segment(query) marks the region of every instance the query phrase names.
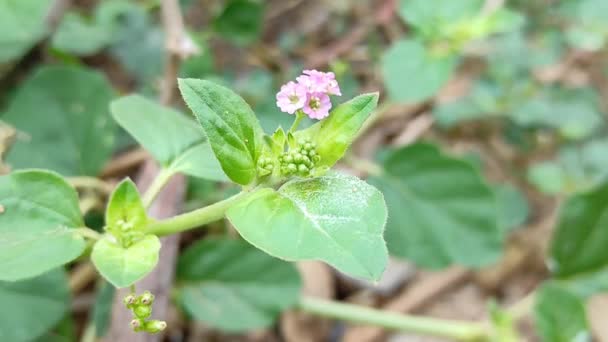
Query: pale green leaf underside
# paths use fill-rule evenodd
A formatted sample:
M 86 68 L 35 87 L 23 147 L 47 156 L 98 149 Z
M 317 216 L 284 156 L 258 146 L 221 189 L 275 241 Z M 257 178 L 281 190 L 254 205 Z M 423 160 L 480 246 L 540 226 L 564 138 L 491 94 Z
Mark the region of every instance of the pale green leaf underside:
M 0 341 L 14 342 L 31 341 L 41 336 L 52 328 L 62 319 L 69 308 L 69 292 L 66 275 L 63 270 L 58 269 L 43 274 L 34 278 L 15 282 L 0 281 L 0 330 Z
M 84 241 L 72 228 L 82 227 L 83 223 L 80 214 L 76 192 L 58 175 L 51 172 L 36 170 L 27 170 L 15 172 L 0 178 L 0 203 L 4 208 L 4 212 L 0 216 L 0 280 L 7 280 L 12 281 L 36 276 L 73 260 L 81 254 L 85 247 Z
M 298 273 L 293 265 L 271 257 L 243 241 L 223 239 L 205 239 L 188 248 L 181 256 L 178 264 L 177 277 L 183 283 L 179 292 L 179 301 L 186 311 L 196 319 L 202 321 L 211 326 L 225 331 L 238 332 L 266 327 L 272 324 L 280 313 L 295 303 L 299 295 L 301 285 Z
M 161 245 L 159 238 L 153 235 L 148 235 L 128 248 L 124 248 L 113 241 L 111 236 L 107 236 L 97 242 L 93 249 L 91 257 L 94 264 L 103 277 L 115 286 L 120 288 L 129 286 L 142 278 L 152 271 L 157 264 Z
M 129 132 L 141 145 L 153 155 L 156 160 L 164 166 L 178 172 L 201 178 L 223 181 L 227 179 L 207 142 L 203 131 L 195 121 L 172 109 L 160 105 L 139 95 L 130 95 L 112 102 L 111 107 L 112 115 L 119 125 Z
M 391 254 L 408 259 L 419 265 L 432 268 L 445 267 L 452 264 L 459 264 L 472 267 L 480 267 L 496 261 L 501 253 L 504 234 L 498 223 L 498 208 L 495 196 L 474 168 L 466 162 L 441 155 L 436 149 L 424 144 L 417 144 L 393 152 L 386 161 L 384 174 L 370 178 L 369 182 L 375 185 L 383 192 L 389 208 L 389 217 L 386 236 Z
M 229 209 L 226 215 L 242 236 L 253 245 L 273 256 L 290 261 L 313 259 L 325 261 L 339 270 L 353 276 L 374 280 L 378 280 L 385 268 L 388 258 L 387 251 L 383 236 L 387 215 L 385 203 L 381 193 L 371 186 L 355 177 L 334 173 L 319 178 L 295 180 L 285 184 L 277 191 L 270 189 L 262 189 L 243 202 Z

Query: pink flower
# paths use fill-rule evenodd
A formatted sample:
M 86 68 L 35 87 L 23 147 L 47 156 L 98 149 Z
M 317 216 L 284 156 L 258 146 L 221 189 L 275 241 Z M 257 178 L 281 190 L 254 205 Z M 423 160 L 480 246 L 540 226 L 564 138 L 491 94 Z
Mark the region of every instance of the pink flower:
M 294 114 L 297 110 L 302 109 L 307 99 L 307 91 L 306 87 L 300 84 L 291 81 L 286 84 L 282 86 L 280 91 L 276 94 L 277 105 L 282 111 L 290 114 Z
M 332 106 L 329 96 L 325 93 L 319 92 L 314 93 L 310 93 L 305 104 L 303 108 L 303 112 L 311 118 L 320 120 L 328 116 L 329 116 L 329 111 Z
M 319 92 L 326 93 L 329 95 L 334 95 L 341 96 L 341 92 L 333 72 L 323 72 L 315 70 L 304 70 L 303 73 L 304 75 L 297 77 L 297 81 L 308 89 L 309 92 Z

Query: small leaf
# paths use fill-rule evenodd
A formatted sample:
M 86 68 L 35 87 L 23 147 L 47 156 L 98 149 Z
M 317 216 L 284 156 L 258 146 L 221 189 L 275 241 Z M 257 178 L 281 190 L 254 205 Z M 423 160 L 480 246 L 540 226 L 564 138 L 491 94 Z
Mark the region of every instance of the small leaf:
M 367 180 L 383 192 L 389 208 L 389 216 L 386 237 L 391 254 L 408 259 L 421 266 L 432 268 L 440 268 L 455 264 L 473 267 L 480 267 L 495 262 L 501 253 L 503 233 L 498 224 L 498 209 L 495 195 L 471 164 L 465 161 L 441 155 L 437 149 L 426 144 L 416 144 L 394 151 L 384 162 L 385 172 L 381 175 L 372 177 Z
M 301 286 L 298 272 L 292 265 L 271 257 L 242 241 L 212 238 L 199 241 L 187 249 L 181 256 L 178 263 L 177 276 L 180 283 L 178 300 L 187 312 L 195 318 L 213 327 L 226 331 L 239 332 L 271 326 L 281 312 L 293 305 L 297 300 Z
M 111 109 L 114 119 L 126 130 L 147 150 L 153 155 L 155 159 L 165 167 L 175 171 L 198 177 L 221 181 L 227 179 L 207 142 L 202 130 L 195 121 L 172 109 L 164 107 L 139 95 L 130 95 L 111 102 Z
M 494 188 L 497 198 L 500 216 L 499 219 L 499 225 L 505 234 L 514 229 L 524 224 L 529 214 L 529 209 L 527 199 L 517 188 L 508 183 L 497 186 Z
M 329 117 L 302 131 L 296 132 L 296 137 L 307 137 L 314 141 L 317 145 L 317 151 L 321 157 L 320 162 L 316 164 L 316 167 L 331 167 L 340 159 L 341 159 L 350 145 L 356 137 L 359 131 L 376 107 L 379 97 L 378 93 L 371 93 L 358 96 L 347 102 L 342 104 L 332 111 Z
M 598 292 L 608 290 L 608 235 L 608 187 L 608 183 L 605 183 L 593 191 L 571 197 L 562 205 L 558 224 L 551 243 L 549 266 L 557 282 L 564 287 L 581 296 L 586 297 Z
M 404 21 L 415 27 L 418 32 L 431 39 L 435 35 L 440 33 L 442 28 L 451 23 L 472 18 L 479 12 L 483 4 L 483 0 L 462 0 L 458 1 L 446 0 L 400 0 L 399 7 L 399 14 Z
M 542 286 L 538 291 L 534 313 L 536 326 L 543 341 L 562 342 L 591 341 L 590 333 L 587 321 L 584 303 L 579 298 L 565 290 L 551 283 Z
M 256 180 L 256 163 L 264 143 L 262 129 L 252 110 L 242 98 L 227 88 L 205 80 L 187 79 L 179 79 L 179 87 L 185 101 L 195 115 L 202 126 L 214 152 L 225 174 L 233 181 L 242 185 L 248 185 Z
M 112 35 L 111 28 L 89 20 L 74 12 L 69 12 L 63 17 L 61 22 L 52 39 L 53 48 L 80 56 L 87 56 L 95 54 L 111 42 Z
M 155 235 L 148 235 L 126 248 L 115 242 L 112 236 L 107 236 L 97 242 L 94 247 L 91 256 L 93 263 L 104 278 L 118 288 L 127 287 L 131 285 L 145 276 L 152 271 L 157 264 L 161 245 L 160 240 Z
M 0 340 L 13 342 L 34 340 L 40 337 L 51 329 L 62 319 L 69 309 L 70 294 L 66 274 L 62 269 L 57 269 L 38 276 L 34 278 L 15 282 L 8 282 L 0 281 L 0 318 Z
M 244 201 L 230 208 L 226 215 L 244 239 L 269 254 L 279 258 L 291 261 L 315 259 L 325 261 L 339 270 L 350 275 L 378 281 L 388 262 L 388 257 L 383 235 L 387 215 L 384 200 L 381 193 L 371 186 L 355 177 L 333 173 L 318 178 L 294 180 L 285 184 L 277 191 L 268 188 L 262 189 Z
M 113 91 L 109 83 L 101 73 L 78 67 L 54 66 L 47 66 L 39 69 L 20 87 L 10 104 L 7 112 L 2 118 L 29 138 L 22 141 L 18 141 L 12 148 L 8 156 L 8 163 L 17 168 L 47 168 L 65 175 L 95 175 L 99 172 L 111 155 L 114 145 L 115 125 L 109 117 L 107 106 L 113 95 Z
M 112 227 L 127 224 L 133 229 L 141 229 L 146 224 L 148 220 L 145 208 L 143 204 L 136 186 L 131 180 L 127 178 L 120 183 L 115 189 L 109 198 L 106 212 L 105 221 L 107 226 Z
M 452 75 L 457 63 L 457 59 L 452 56 L 446 56 L 442 57 L 430 55 L 422 43 L 415 40 L 403 40 L 394 44 L 385 54 L 382 59 L 382 72 L 389 96 L 394 101 L 404 103 L 412 103 L 425 100 L 433 96 L 445 85 Z
M 0 280 L 13 281 L 36 276 L 74 260 L 83 252 L 85 245 L 83 238 L 76 234 L 73 229 L 84 226 L 79 208 L 77 192 L 57 174 L 51 172 L 35 170 L 23 170 L 0 177 L 0 203 L 4 209 L 0 216 Z
M 29 0 L 4 0 L 0 2 L 0 32 L 3 32 L 0 36 L 0 64 L 4 64 L 20 57 L 27 53 L 37 42 L 43 38 L 46 33 L 47 29 L 45 21 L 47 14 L 52 5 L 51 1 Z

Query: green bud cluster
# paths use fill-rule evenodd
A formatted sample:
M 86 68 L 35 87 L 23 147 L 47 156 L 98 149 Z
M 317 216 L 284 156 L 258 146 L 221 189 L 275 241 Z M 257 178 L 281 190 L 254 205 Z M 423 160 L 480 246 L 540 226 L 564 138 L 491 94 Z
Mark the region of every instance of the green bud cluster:
M 154 295 L 147 291 L 146 291 L 141 295 L 137 296 L 133 294 L 127 296 L 122 300 L 127 309 L 131 310 L 134 316 L 133 320 L 130 323 L 132 329 L 136 332 L 158 333 L 166 328 L 166 322 L 157 320 L 148 320 L 152 313 L 152 305 L 154 301 Z
M 122 220 L 120 220 L 113 225 L 106 228 L 111 234 L 117 238 L 121 246 L 125 248 L 129 247 L 139 240 L 143 238 L 145 234 L 139 230 L 135 229 L 133 222 L 129 222 Z
M 257 172 L 259 176 L 263 177 L 271 174 L 274 168 L 274 163 L 272 159 L 272 158 L 262 156 L 258 159 L 257 164 Z
M 316 163 L 320 162 L 320 157 L 316 150 L 316 144 L 306 138 L 305 140 L 299 141 L 297 146 L 282 154 L 279 158 L 281 165 L 281 175 L 290 176 L 296 175 L 304 177 L 309 176 Z

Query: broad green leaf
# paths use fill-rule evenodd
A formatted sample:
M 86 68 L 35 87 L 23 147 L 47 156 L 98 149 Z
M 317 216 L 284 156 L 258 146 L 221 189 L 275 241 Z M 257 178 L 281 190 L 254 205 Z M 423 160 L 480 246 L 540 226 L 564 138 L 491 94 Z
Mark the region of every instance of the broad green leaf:
M 254 42 L 259 36 L 261 32 L 264 14 L 264 6 L 263 2 L 248 0 L 230 0 L 228 2 L 220 15 L 214 19 L 213 26 L 216 32 L 224 38 L 239 44 L 248 44 Z
M 382 69 L 382 73 L 389 96 L 393 101 L 404 103 L 410 103 L 419 102 L 432 97 L 445 85 L 452 75 L 457 63 L 457 58 L 453 56 L 433 56 L 420 41 L 412 40 L 403 40 L 396 43 L 387 50 L 382 59 L 381 65 Z
M 341 159 L 361 128 L 377 106 L 378 98 L 378 93 L 371 93 L 357 96 L 351 100 L 342 104 L 332 111 L 329 117 L 302 131 L 296 133 L 296 137 L 308 137 L 317 144 L 317 151 L 321 158 L 315 167 L 331 167 L 340 159 Z
M 114 118 L 118 123 L 122 127 L 127 131 L 165 167 L 175 171 L 198 177 L 222 181 L 226 178 L 206 139 L 202 130 L 195 121 L 174 110 L 160 105 L 139 95 L 131 95 L 113 101 L 110 107 Z
M 179 87 L 185 101 L 197 118 L 204 130 L 210 144 L 225 174 L 234 182 L 243 185 L 248 185 L 256 180 L 256 162 L 261 152 L 263 144 L 263 131 L 254 113 L 245 101 L 229 89 L 205 80 L 189 79 L 179 79 Z
M 52 1 L 28 0 L 2 0 L 0 3 L 0 36 L 0 65 L 21 57 L 39 41 L 43 38 L 47 30 L 45 19 L 52 4 Z
M 0 204 L 3 208 L 0 218 L 0 280 L 13 281 L 36 276 L 76 259 L 83 252 L 85 245 L 83 238 L 72 229 L 84 226 L 79 208 L 77 192 L 57 174 L 51 172 L 35 170 L 23 170 L 0 177 Z
M 132 229 L 140 229 L 147 223 L 148 219 L 145 208 L 140 197 L 137 187 L 131 180 L 127 178 L 120 183 L 115 189 L 109 198 L 105 218 L 106 226 L 119 226 L 127 224 Z
M 8 155 L 8 163 L 17 168 L 48 168 L 65 175 L 96 175 L 111 155 L 113 148 L 115 125 L 108 114 L 108 104 L 114 93 L 109 83 L 101 73 L 78 67 L 48 66 L 39 69 L 20 87 L 2 118 L 25 135 L 27 139 L 18 140 Z
M 81 56 L 88 56 L 96 53 L 106 46 L 111 42 L 112 34 L 111 27 L 100 25 L 91 19 L 86 18 L 76 12 L 71 12 L 64 15 L 60 24 L 52 39 L 52 47 L 67 53 L 70 53 Z
M 591 337 L 587 321 L 584 303 L 579 298 L 567 291 L 553 284 L 547 283 L 538 290 L 534 312 L 536 328 L 543 341 L 560 342 L 584 342 L 591 341 Z
M 503 184 L 495 187 L 495 191 L 497 198 L 499 209 L 499 225 L 505 233 L 524 224 L 529 214 L 529 209 L 527 200 L 523 193 L 514 186 L 510 184 Z
M 154 235 L 148 235 L 127 248 L 125 248 L 118 244 L 110 234 L 95 243 L 91 256 L 93 263 L 104 278 L 118 288 L 127 287 L 133 284 L 151 272 L 157 264 L 161 245 L 160 240 Z
M 410 260 L 419 265 L 432 268 L 446 267 L 453 264 L 458 264 L 471 267 L 480 267 L 495 262 L 501 253 L 503 232 L 498 223 L 498 208 L 495 195 L 472 165 L 465 161 L 442 155 L 437 149 L 425 144 L 417 144 L 394 151 L 384 163 L 384 171 L 381 175 L 370 177 L 368 181 L 379 188 L 384 194 L 389 210 L 389 216 L 386 237 L 391 254 Z
M 293 265 L 274 258 L 262 252 L 243 241 L 212 238 L 200 241 L 186 250 L 179 259 L 177 273 L 179 284 L 178 300 L 181 305 L 191 316 L 215 328 L 232 332 L 239 332 L 271 326 L 281 312 L 294 304 L 299 296 L 301 284 L 298 272 Z
M 70 293 L 68 287 L 66 273 L 62 270 L 57 269 L 38 276 L 34 278 L 15 282 L 0 281 L 0 328 L 0 341 L 20 342 L 31 341 L 40 337 L 55 326 L 69 309 Z
M 491 117 L 500 114 L 499 103 L 502 89 L 491 83 L 482 81 L 476 84 L 470 95 L 466 96 L 455 101 L 442 104 L 436 107 L 433 112 L 438 124 L 444 127 L 450 127 L 456 124 L 469 121 Z
M 324 261 L 341 271 L 352 276 L 375 280 L 379 279 L 387 264 L 388 257 L 383 235 L 387 215 L 385 203 L 381 193 L 356 177 L 333 173 L 317 178 L 293 180 L 285 184 L 277 191 L 265 188 L 258 191 L 242 202 L 230 208 L 226 215 L 244 239 L 269 254 L 279 258 L 291 261 L 315 259 Z
M 604 183 L 596 189 L 587 193 L 576 195 L 568 199 L 563 205 L 560 211 L 559 221 L 550 246 L 549 267 L 553 274 L 554 279 L 561 285 L 569 289 L 574 293 L 586 297 L 600 291 L 608 290 L 608 235 L 608 183 Z

